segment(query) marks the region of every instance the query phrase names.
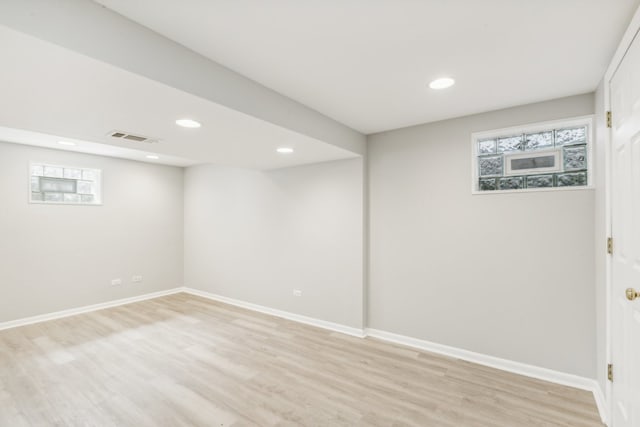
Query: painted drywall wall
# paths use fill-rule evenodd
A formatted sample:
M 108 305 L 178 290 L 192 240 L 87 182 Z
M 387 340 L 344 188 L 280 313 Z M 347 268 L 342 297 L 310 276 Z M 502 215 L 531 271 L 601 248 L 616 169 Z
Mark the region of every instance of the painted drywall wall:
M 77 153 L 4 143 L 0 143 L 0 167 L 2 178 L 0 182 L 0 269 L 0 322 L 115 300 L 173 288 L 183 283 L 183 169 Z M 103 206 L 46 205 L 29 203 L 29 161 L 101 169 L 103 173 Z M 143 275 L 143 283 L 131 283 L 132 275 Z M 122 286 L 109 286 L 113 278 L 122 278 Z
M 121 68 L 149 78 L 249 115 L 295 131 L 362 155 L 366 149 L 366 139 L 364 135 L 326 116 L 202 56 L 169 39 L 90 0 L 5 0 L 0 3 L 0 24 L 51 42 Z
M 262 172 L 209 165 L 190 167 L 185 170 L 185 285 L 222 296 L 356 328 L 363 327 L 363 162 L 361 158 Z M 302 297 L 293 296 L 293 289 L 302 290 Z
M 595 112 L 594 127 L 596 131 L 594 141 L 594 200 L 595 242 L 594 267 L 595 271 L 596 337 L 596 378 L 603 392 L 607 389 L 607 327 L 607 266 L 606 243 L 609 232 L 606 195 L 606 177 L 607 171 L 606 167 L 608 136 L 608 128 L 606 127 L 604 82 L 601 82 L 595 93 Z
M 594 95 L 587 94 L 370 135 L 368 139 L 370 237 L 370 266 L 367 315 L 369 327 L 559 371 L 595 378 L 595 366 L 594 201 L 594 190 L 471 195 L 471 133 L 536 122 L 594 114 Z

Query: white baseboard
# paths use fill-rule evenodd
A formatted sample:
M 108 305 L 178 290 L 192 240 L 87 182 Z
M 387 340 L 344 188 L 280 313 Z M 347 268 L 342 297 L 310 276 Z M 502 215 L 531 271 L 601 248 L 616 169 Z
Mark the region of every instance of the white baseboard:
M 0 323 L 0 330 L 18 327 L 51 320 L 67 317 L 75 315 L 104 309 L 112 307 L 119 306 L 160 297 L 183 292 L 183 288 L 180 287 L 172 289 L 150 293 L 128 298 L 121 299 L 75 308 L 14 320 Z
M 596 380 L 536 366 L 457 348 L 375 329 L 366 329 L 367 336 L 395 343 L 463 360 L 521 375 L 592 392 L 601 417 L 604 423 L 607 414 L 604 396 Z
M 609 407 L 607 403 L 607 400 L 603 391 L 598 382 L 596 382 L 593 392 L 594 398 L 596 402 L 597 407 L 601 417 L 602 422 L 606 425 L 609 425 Z
M 365 338 L 364 330 L 314 318 L 292 313 L 231 298 L 195 289 L 186 287 L 184 292 L 212 300 L 251 310 L 313 326 L 354 336 L 362 338 Z

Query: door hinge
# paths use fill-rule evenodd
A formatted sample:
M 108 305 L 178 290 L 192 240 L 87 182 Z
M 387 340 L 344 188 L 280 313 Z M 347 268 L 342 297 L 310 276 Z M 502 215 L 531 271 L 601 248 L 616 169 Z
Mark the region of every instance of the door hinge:
M 610 237 L 608 238 L 607 239 L 607 253 L 609 254 L 613 254 L 613 239 L 614 238 Z
M 607 377 L 609 381 L 613 381 L 613 368 L 612 364 L 608 364 L 607 367 Z
M 612 128 L 612 115 L 611 111 L 607 111 L 606 114 L 606 124 L 607 128 Z

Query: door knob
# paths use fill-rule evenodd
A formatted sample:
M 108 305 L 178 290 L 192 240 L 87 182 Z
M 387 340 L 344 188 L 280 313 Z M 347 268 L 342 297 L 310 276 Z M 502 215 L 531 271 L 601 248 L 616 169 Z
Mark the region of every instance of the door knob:
M 628 288 L 625 293 L 628 300 L 632 301 L 636 299 L 636 298 L 640 298 L 640 292 L 632 288 Z

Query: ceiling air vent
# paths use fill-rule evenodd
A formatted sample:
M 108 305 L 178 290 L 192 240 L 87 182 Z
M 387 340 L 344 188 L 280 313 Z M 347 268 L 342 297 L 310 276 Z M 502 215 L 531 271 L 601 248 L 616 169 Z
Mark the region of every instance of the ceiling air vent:
M 113 138 L 121 139 L 138 142 L 153 143 L 159 142 L 157 139 L 147 137 L 139 135 L 132 134 L 120 131 L 114 131 L 107 134 Z

